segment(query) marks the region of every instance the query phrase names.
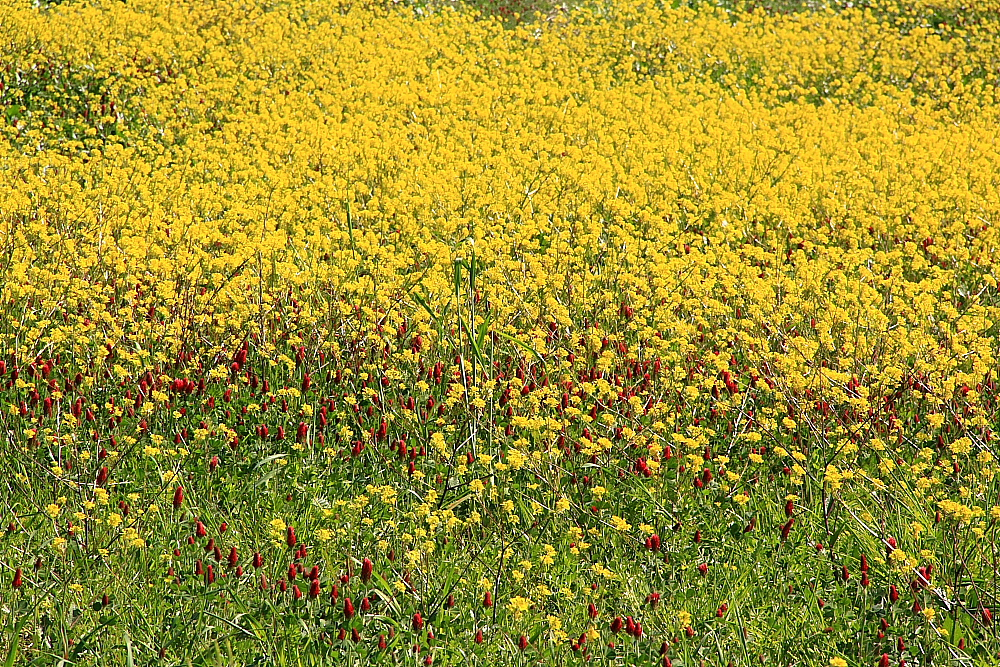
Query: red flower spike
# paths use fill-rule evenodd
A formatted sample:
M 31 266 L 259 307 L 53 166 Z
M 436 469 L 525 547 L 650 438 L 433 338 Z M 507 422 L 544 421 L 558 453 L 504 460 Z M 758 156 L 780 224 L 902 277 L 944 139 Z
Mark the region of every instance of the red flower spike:
M 286 530 L 286 542 L 289 547 L 295 547 L 297 543 L 297 538 L 295 532 L 294 527 L 288 526 Z
M 476 643 L 478 644 L 482 644 L 484 640 L 483 633 L 482 629 L 478 629 L 475 638 Z
M 895 585 L 890 585 L 889 589 L 889 593 L 890 601 L 894 603 L 899 600 L 899 593 Z
M 528 645 L 528 641 L 525 635 L 521 635 L 519 639 L 519 647 L 521 651 L 527 650 Z
M 364 558 L 362 562 L 361 574 L 361 578 L 364 583 L 368 583 L 372 577 L 373 571 L 373 565 L 372 561 L 368 558 Z
M 13 588 L 18 589 L 22 587 L 23 583 L 23 574 L 21 568 L 17 568 L 14 575 L 13 582 Z
M 993 621 L 992 614 L 989 608 L 983 607 L 981 614 L 982 620 L 984 625 L 991 628 Z
M 350 597 L 345 597 L 344 599 L 343 610 L 345 618 L 350 619 L 355 615 L 355 608 Z
M 309 597 L 313 599 L 318 598 L 321 592 L 320 583 L 318 579 L 313 579 L 310 585 L 309 593 Z
M 184 498 L 183 486 L 178 486 L 175 491 L 173 498 L 173 508 L 178 509 L 182 506 Z
M 230 567 L 235 567 L 239 561 L 238 552 L 236 547 L 232 547 L 229 554 L 227 561 Z
M 258 569 L 263 566 L 263 560 L 262 555 L 258 552 L 254 552 L 253 559 L 252 563 L 254 567 Z
M 297 585 L 293 585 L 294 600 L 298 600 L 302 598 L 302 592 Z
M 416 612 L 412 618 L 412 627 L 415 632 L 421 632 L 424 626 L 424 620 L 421 615 L 420 612 Z
M 493 599 L 491 591 L 486 591 L 484 595 L 483 606 L 488 608 L 493 606 Z
M 588 615 L 591 619 L 598 617 L 598 609 L 594 603 L 590 603 L 588 607 Z
M 362 612 L 367 612 L 371 610 L 371 605 L 370 601 L 368 597 L 364 597 L 361 602 L 360 608 Z
M 380 634 L 379 642 L 377 647 L 381 650 L 385 650 L 387 648 L 387 644 L 386 637 L 384 634 Z
M 883 653 L 880 659 L 879 667 L 889 667 L 890 663 L 890 659 L 888 653 Z
M 619 616 L 611 621 L 610 627 L 611 631 L 616 634 L 621 631 L 624 625 L 623 619 Z

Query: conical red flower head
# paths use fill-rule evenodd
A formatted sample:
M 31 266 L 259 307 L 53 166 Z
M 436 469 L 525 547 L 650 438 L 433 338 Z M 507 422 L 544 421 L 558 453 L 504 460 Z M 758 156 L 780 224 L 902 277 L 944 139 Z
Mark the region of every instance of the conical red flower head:
M 343 609 L 345 617 L 348 619 L 352 618 L 355 614 L 355 608 L 350 597 L 345 597 L 344 600 Z
M 528 641 L 525 635 L 521 635 L 519 639 L 519 647 L 521 651 L 525 651 L 528 646 Z
M 207 536 L 207 531 L 203 523 L 199 520 L 196 524 L 196 536 L 200 538 Z
M 413 616 L 412 621 L 412 626 L 414 631 L 419 632 L 423 629 L 424 625 L 424 620 L 420 612 L 416 612 Z
M 22 587 L 23 583 L 23 576 L 21 568 L 17 568 L 14 575 L 13 582 L 13 588 L 18 589 Z
M 180 486 L 178 486 L 175 491 L 173 498 L 173 505 L 174 509 L 178 509 L 182 506 L 184 498 L 183 488 Z
M 319 579 L 314 579 L 311 583 L 309 593 L 310 598 L 314 599 L 320 596 L 321 590 Z
M 478 644 L 482 644 L 484 640 L 483 633 L 482 629 L 478 629 L 475 638 L 476 643 Z
M 610 627 L 613 633 L 617 633 L 621 631 L 624 626 L 623 620 L 619 615 L 611 622 Z
M 488 608 L 493 606 L 493 599 L 491 591 L 486 591 L 484 595 L 483 606 Z
M 364 583 L 368 583 L 372 577 L 373 569 L 373 565 L 372 561 L 368 558 L 364 558 L 362 563 L 361 574 L 361 578 Z
M 593 619 L 597 617 L 598 613 L 598 609 L 594 603 L 590 603 L 588 606 L 588 616 Z
M 890 591 L 889 593 L 890 601 L 894 603 L 899 600 L 899 595 L 898 590 L 895 585 L 890 585 Z
M 230 567 L 235 567 L 239 561 L 238 552 L 236 547 L 232 547 L 229 554 L 228 559 L 228 563 Z
M 984 625 L 988 627 L 992 626 L 993 621 L 991 612 L 989 608 L 984 607 L 982 610 L 982 620 Z
M 294 528 L 293 526 L 288 526 L 286 530 L 286 542 L 289 547 L 295 547 L 297 543 L 297 539 Z
M 368 597 L 364 597 L 361 603 L 360 608 L 362 612 L 367 612 L 371 610 L 371 605 L 370 601 Z
M 263 564 L 263 560 L 262 556 L 259 552 L 255 552 L 253 556 L 253 566 L 259 569 Z
M 890 663 L 890 659 L 888 653 L 883 653 L 880 659 L 879 667 L 889 667 Z
M 380 636 L 378 646 L 380 650 L 385 650 L 387 647 L 387 643 L 386 638 L 384 634 L 380 634 Z

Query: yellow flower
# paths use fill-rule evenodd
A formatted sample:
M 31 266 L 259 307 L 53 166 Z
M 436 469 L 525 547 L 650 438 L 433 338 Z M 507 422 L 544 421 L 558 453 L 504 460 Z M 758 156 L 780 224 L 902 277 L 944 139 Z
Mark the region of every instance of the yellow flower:
M 630 530 L 632 526 L 626 521 L 622 518 L 618 516 L 613 516 L 610 522 L 613 528 L 618 531 L 623 532 Z
M 528 598 L 518 596 L 510 599 L 508 606 L 514 614 L 514 618 L 518 618 L 532 606 L 533 602 Z

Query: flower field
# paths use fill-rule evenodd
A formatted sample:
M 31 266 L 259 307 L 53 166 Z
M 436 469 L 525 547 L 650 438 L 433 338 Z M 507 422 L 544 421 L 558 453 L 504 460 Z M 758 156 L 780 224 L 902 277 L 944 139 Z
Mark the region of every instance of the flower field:
M 1000 319 L 1000 3 L 949 0 L 819 4 L 789 0 L 751 4 L 614 0 L 585 4 L 331 0 L 76 0 L 55 4 L 0 1 L 0 665 L 338 665 L 991 666 L 1000 663 L 1000 531 L 998 323 Z

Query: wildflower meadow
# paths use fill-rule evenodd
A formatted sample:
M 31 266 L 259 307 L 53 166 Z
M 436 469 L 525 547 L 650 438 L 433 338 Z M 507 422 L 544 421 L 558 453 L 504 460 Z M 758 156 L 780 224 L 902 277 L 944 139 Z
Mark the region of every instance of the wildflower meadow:
M 1000 531 L 998 319 L 1000 315 L 1000 2 L 952 0 L 766 1 L 552 0 L 0 0 L 0 666 L 653 665 L 668 667 L 888 667 L 1000 665 Z

